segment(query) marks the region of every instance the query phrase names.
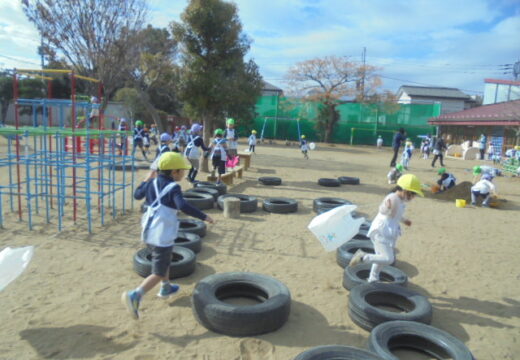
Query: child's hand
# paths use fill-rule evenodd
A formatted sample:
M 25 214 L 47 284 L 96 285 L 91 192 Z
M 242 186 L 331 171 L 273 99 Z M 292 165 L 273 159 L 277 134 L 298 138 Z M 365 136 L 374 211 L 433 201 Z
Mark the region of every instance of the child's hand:
M 413 223 L 409 220 L 407 219 L 402 222 L 407 226 L 411 226 L 412 224 Z
M 211 224 L 214 224 L 215 222 L 213 218 L 211 218 L 208 214 L 205 220 L 207 222 Z

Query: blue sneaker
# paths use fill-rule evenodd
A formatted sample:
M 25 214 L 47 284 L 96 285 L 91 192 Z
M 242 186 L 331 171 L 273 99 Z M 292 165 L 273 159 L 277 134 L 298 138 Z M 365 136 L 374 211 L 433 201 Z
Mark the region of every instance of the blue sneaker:
M 174 284 L 170 284 L 169 286 L 161 286 L 159 293 L 156 295 L 160 298 L 161 298 L 165 299 L 174 294 L 178 291 L 180 287 L 178 285 Z
M 132 291 L 127 291 L 123 292 L 122 296 L 122 300 L 123 304 L 127 307 L 127 309 L 134 319 L 139 319 L 139 307 L 141 299 L 141 296 L 134 290 Z

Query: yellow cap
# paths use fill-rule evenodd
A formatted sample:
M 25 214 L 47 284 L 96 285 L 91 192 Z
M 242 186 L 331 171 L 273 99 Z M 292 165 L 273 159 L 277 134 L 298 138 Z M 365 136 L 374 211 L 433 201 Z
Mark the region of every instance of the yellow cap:
M 301 135 L 301 138 L 304 139 L 307 137 L 305 135 Z
M 258 132 L 256 130 L 252 130 L 252 134 L 256 134 Z
M 187 170 L 191 169 L 191 165 L 186 158 L 184 158 L 181 154 L 174 152 L 167 152 L 163 154 L 159 157 L 158 168 L 160 170 L 175 170 L 182 169 Z
M 516 150 L 520 150 L 520 146 L 515 146 L 514 149 Z
M 416 175 L 410 174 L 406 174 L 404 175 L 403 175 L 398 179 L 397 184 L 399 186 L 404 190 L 416 193 L 422 197 L 424 197 L 423 193 L 421 189 L 421 184 L 419 180 Z

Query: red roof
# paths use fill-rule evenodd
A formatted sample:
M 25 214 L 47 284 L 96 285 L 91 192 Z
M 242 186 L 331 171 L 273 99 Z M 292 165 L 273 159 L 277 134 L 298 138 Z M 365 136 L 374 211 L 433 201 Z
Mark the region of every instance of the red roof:
M 520 125 L 520 99 L 512 101 L 486 105 L 477 107 L 462 111 L 451 113 L 441 115 L 441 116 L 430 118 L 428 122 L 433 125 L 496 125 L 500 126 L 515 125 Z
M 487 78 L 483 80 L 485 81 L 485 83 L 501 84 L 508 85 L 513 85 L 520 86 L 520 81 L 516 81 L 499 79 L 493 79 Z

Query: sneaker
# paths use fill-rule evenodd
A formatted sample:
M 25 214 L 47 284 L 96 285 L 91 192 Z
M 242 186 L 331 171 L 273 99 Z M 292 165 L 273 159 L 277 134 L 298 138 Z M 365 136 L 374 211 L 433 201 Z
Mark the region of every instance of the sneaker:
M 490 207 L 489 204 L 485 203 L 481 203 L 483 204 L 480 206 L 488 208 Z
M 162 285 L 157 295 L 160 299 L 161 298 L 165 299 L 174 294 L 179 290 L 179 286 L 175 284 L 169 284 L 171 285 L 167 287 L 163 286 Z
M 472 207 L 473 206 L 476 206 L 476 202 L 471 202 Z
M 365 254 L 367 253 L 360 249 L 359 248 L 353 256 L 348 266 L 351 267 L 363 262 L 363 258 Z
M 122 300 L 123 304 L 127 307 L 127 309 L 134 319 L 139 319 L 139 307 L 141 299 L 141 297 L 135 290 L 133 291 L 123 292 L 122 296 Z

